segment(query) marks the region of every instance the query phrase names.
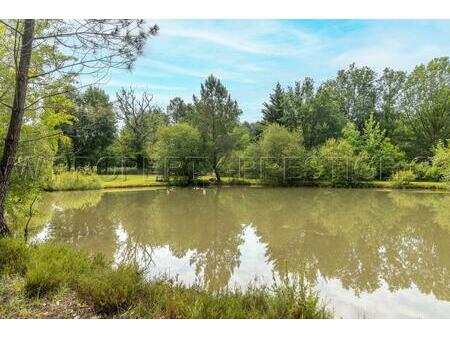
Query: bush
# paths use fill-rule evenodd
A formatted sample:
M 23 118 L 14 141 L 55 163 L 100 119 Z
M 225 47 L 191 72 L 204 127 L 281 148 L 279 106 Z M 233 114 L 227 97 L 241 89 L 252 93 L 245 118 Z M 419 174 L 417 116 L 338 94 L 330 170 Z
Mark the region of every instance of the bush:
M 432 162 L 432 166 L 435 171 L 437 176 L 439 180 L 444 181 L 450 181 L 450 143 L 445 148 L 443 142 L 439 142 L 435 150 Z
M 411 182 L 415 181 L 416 177 L 416 175 L 410 170 L 401 170 L 393 174 L 391 179 L 394 185 L 400 187 L 404 187 L 409 186 Z
M 0 276 L 10 274 L 24 274 L 26 270 L 27 263 L 29 258 L 29 251 L 25 244 L 21 241 L 16 240 L 11 238 L 2 238 L 0 241 Z
M 51 181 L 47 183 L 44 187 L 45 190 L 52 191 L 77 190 L 85 190 L 102 189 L 101 179 L 97 175 L 86 173 L 78 172 L 74 172 L 66 172 L 59 174 L 54 175 Z
M 38 297 L 57 290 L 64 286 L 71 285 L 75 282 L 78 276 L 92 268 L 92 264 L 86 255 L 82 253 L 64 246 L 52 243 L 47 243 L 38 246 L 33 252 L 31 257 L 25 277 L 25 293 L 29 296 L 34 296 Z
M 313 154 L 312 165 L 314 169 L 316 179 L 329 181 L 335 186 L 355 186 L 359 181 L 370 180 L 374 177 L 374 169 L 370 166 L 370 162 L 367 155 L 363 152 L 357 155 L 349 142 L 345 140 L 341 140 L 329 139 Z
M 120 311 L 126 310 L 131 306 L 137 302 L 139 296 L 142 292 L 143 278 L 139 270 L 133 266 L 120 265 L 117 269 L 112 269 L 108 267 L 101 269 L 94 270 L 91 274 L 85 274 L 79 278 L 76 289 L 78 294 L 81 299 L 91 305 L 97 313 L 108 315 L 115 314 Z
M 293 184 L 297 181 L 304 180 L 308 177 L 308 172 L 306 169 L 306 151 L 303 145 L 303 139 L 299 132 L 290 132 L 288 129 L 277 124 L 270 124 L 265 129 L 258 143 L 249 145 L 246 150 L 240 167 L 241 171 L 241 177 L 257 178 L 260 177 L 264 183 L 278 185 Z
M 158 161 L 158 165 L 160 172 L 185 178 L 186 182 L 192 183 L 193 177 L 198 175 L 205 167 L 208 163 L 207 160 L 198 158 L 201 154 L 201 147 L 202 143 L 199 131 L 195 128 L 186 123 L 172 125 L 159 128 L 157 134 L 157 141 L 154 148 Z
M 420 162 L 418 163 L 414 163 L 412 164 L 410 169 L 414 174 L 415 175 L 417 180 L 424 181 L 439 181 L 439 172 L 438 168 L 435 167 L 426 162 Z

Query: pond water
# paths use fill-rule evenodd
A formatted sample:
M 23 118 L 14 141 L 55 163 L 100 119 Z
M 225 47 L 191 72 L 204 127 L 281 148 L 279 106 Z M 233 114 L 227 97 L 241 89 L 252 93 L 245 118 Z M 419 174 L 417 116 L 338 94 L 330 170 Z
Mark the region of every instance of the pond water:
M 228 286 L 244 287 L 250 283 L 269 284 L 282 276 L 302 276 L 316 289 L 334 311 L 336 317 L 357 318 L 413 317 L 418 318 L 450 318 L 450 194 L 420 191 L 385 191 L 357 189 L 280 188 L 249 188 L 231 187 L 216 189 L 197 189 L 185 188 L 149 190 L 102 191 L 51 193 L 47 195 L 41 216 L 42 230 L 36 235 L 35 240 L 57 240 L 91 252 L 100 251 L 116 262 L 136 260 L 150 275 L 169 274 L 186 283 L 201 283 L 205 287 L 219 289 Z

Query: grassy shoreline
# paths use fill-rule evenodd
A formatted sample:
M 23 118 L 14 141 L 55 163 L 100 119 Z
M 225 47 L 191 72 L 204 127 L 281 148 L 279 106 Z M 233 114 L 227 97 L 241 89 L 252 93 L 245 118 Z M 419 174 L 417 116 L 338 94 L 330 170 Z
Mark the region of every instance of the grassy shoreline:
M 73 179 L 65 184 L 50 184 L 43 189 L 46 191 L 69 191 L 90 190 L 113 189 L 136 188 L 163 187 L 186 185 L 175 182 L 160 181 L 156 175 L 146 175 L 132 174 L 116 176 L 114 175 L 87 175 L 74 173 L 70 175 L 80 175 L 80 177 L 88 177 L 87 181 L 77 179 Z M 430 182 L 420 181 L 410 182 L 407 184 L 399 186 L 394 181 L 363 181 L 350 188 L 367 188 L 390 189 L 409 189 L 432 190 L 450 190 L 450 184 L 447 182 Z M 266 184 L 257 179 L 235 178 L 223 177 L 220 186 L 249 186 L 253 187 L 272 186 L 278 186 L 276 185 Z M 301 182 L 295 185 L 297 187 L 326 187 L 331 188 L 335 187 L 331 182 L 325 181 L 313 181 L 311 182 Z M 195 186 L 219 186 L 210 176 L 203 176 L 196 180 Z M 277 185 L 282 187 L 284 185 Z
M 246 290 L 228 289 L 217 291 L 208 290 L 197 285 L 187 286 L 167 277 L 162 276 L 151 280 L 146 279 L 144 272 L 134 265 L 120 264 L 115 267 L 101 256 L 89 256 L 82 252 L 60 244 L 52 243 L 26 246 L 23 242 L 9 238 L 0 239 L 0 318 L 264 318 L 323 319 L 333 317 L 316 292 L 298 280 L 283 281 L 279 284 L 269 287 L 250 286 Z

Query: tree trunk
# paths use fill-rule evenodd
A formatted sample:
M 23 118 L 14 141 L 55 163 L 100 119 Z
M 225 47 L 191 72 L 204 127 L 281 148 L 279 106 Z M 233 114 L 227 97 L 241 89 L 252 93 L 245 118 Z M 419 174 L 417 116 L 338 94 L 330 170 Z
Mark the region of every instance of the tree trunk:
M 222 182 L 221 181 L 221 179 L 219 171 L 217 165 L 215 165 L 214 168 L 214 172 L 218 183 Z
M 28 73 L 31 60 L 32 47 L 34 36 L 34 28 L 35 20 L 31 19 L 27 19 L 24 23 L 24 28 L 21 45 L 19 66 L 16 73 L 14 99 L 12 107 L 10 121 L 7 135 L 5 140 L 3 153 L 0 165 L 0 238 L 11 234 L 4 216 L 4 205 L 8 189 L 9 182 L 13 168 L 15 163 L 15 159 L 19 142 L 21 128 L 24 112 L 28 81 Z

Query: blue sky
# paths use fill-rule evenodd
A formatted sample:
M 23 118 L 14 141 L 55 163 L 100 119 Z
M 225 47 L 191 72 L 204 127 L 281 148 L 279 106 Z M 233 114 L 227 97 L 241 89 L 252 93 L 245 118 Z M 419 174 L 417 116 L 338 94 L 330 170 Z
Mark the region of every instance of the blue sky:
M 277 81 L 284 85 L 290 84 L 307 76 L 312 78 L 318 83 L 334 76 L 338 70 L 354 62 L 358 65 L 367 65 L 379 71 L 386 67 L 409 71 L 417 64 L 426 62 L 435 57 L 450 55 L 450 20 L 441 21 L 435 20 L 164 20 L 151 22 L 160 25 L 160 33 L 148 43 L 144 53 L 137 62 L 132 72 L 114 71 L 101 86 L 112 96 L 121 87 L 133 86 L 137 92 L 148 91 L 154 94 L 154 103 L 165 107 L 171 98 L 179 96 L 190 103 L 193 94 L 198 94 L 201 82 L 210 74 L 218 76 L 227 87 L 233 98 L 237 100 L 243 112 L 241 120 L 254 121 L 261 118 L 261 107 Z

